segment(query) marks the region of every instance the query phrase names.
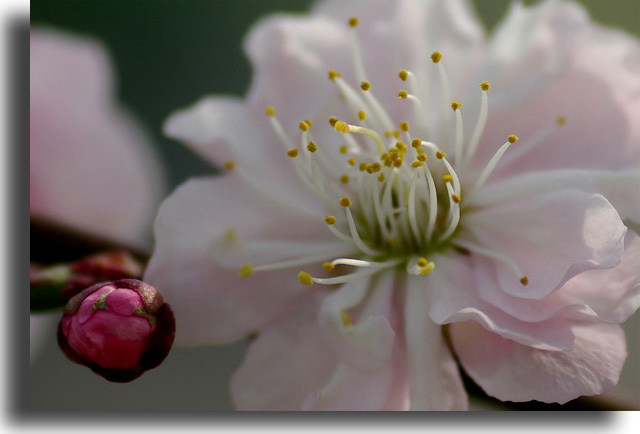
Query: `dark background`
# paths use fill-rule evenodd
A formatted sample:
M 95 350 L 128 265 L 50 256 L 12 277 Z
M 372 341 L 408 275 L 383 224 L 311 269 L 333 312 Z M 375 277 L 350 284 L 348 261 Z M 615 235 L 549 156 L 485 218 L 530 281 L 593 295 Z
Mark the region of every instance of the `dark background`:
M 31 25 L 54 27 L 101 40 L 111 52 L 116 70 L 120 100 L 136 113 L 155 141 L 167 170 L 171 189 L 190 176 L 213 173 L 214 169 L 179 144 L 161 135 L 162 122 L 174 110 L 191 104 L 206 94 L 224 94 L 243 95 L 249 85 L 251 72 L 242 50 L 242 38 L 260 16 L 278 11 L 306 12 L 312 2 L 308 0 L 159 0 L 111 0 L 57 1 L 31 0 Z M 108 383 L 85 368 L 68 362 L 54 343 L 56 319 L 52 318 L 51 332 L 39 357 L 32 361 L 29 376 L 28 407 L 33 410 L 82 411 L 204 411 L 233 409 L 227 393 L 229 377 L 241 360 L 245 344 L 188 349 L 174 348 L 164 364 L 130 384 Z M 596 21 L 640 35 L 640 0 L 584 0 L 579 2 L 585 5 Z M 640 393 L 640 320 L 637 314 L 627 325 L 630 355 L 619 388 Z M 490 29 L 506 10 L 508 0 L 475 0 L 475 5 L 479 15 Z

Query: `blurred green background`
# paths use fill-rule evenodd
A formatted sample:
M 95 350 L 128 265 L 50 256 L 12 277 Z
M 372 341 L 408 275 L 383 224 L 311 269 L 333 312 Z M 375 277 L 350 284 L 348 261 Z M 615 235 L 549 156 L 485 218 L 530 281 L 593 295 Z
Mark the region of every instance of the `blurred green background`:
M 169 184 L 171 189 L 190 176 L 212 173 L 213 169 L 180 144 L 161 136 L 162 121 L 174 110 L 191 104 L 206 94 L 224 94 L 243 95 L 249 86 L 251 72 L 242 50 L 243 37 L 260 16 L 278 11 L 306 12 L 312 0 L 116 0 L 31 0 L 31 25 L 52 27 L 100 39 L 111 51 L 116 71 L 120 100 L 137 114 L 154 139 L 169 174 Z M 55 320 L 54 318 L 47 346 L 31 365 L 30 382 L 30 410 L 89 411 L 185 411 L 232 410 L 228 395 L 228 380 L 234 368 L 241 360 L 245 344 L 189 349 L 175 348 L 163 365 L 130 384 L 112 384 L 93 374 L 86 368 L 67 362 L 55 343 Z M 581 0 L 596 22 L 623 29 L 640 37 L 640 0 Z M 637 314 L 627 325 L 630 356 L 619 387 L 640 393 L 640 320 Z M 476 11 L 487 26 L 493 27 L 506 10 L 509 0 L 475 0 Z

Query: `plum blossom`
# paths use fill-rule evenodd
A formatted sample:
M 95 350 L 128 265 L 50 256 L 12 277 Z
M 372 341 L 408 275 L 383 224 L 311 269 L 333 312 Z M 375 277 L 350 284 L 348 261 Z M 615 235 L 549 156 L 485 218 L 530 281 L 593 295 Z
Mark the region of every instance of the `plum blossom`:
M 351 1 L 323 0 L 306 16 L 275 15 L 261 20 L 250 33 L 244 47 L 254 68 L 253 83 L 245 100 L 214 95 L 172 115 L 164 126 L 167 135 L 180 139 L 225 172 L 220 176 L 192 179 L 177 189 L 162 205 L 155 225 L 156 247 L 144 278 L 162 290 L 181 323 L 176 342 L 188 345 L 219 344 L 257 335 L 230 384 L 234 404 L 241 410 L 461 410 L 468 408 L 459 366 L 490 395 L 503 400 L 565 402 L 579 396 L 601 394 L 616 384 L 627 353 L 621 326 L 640 306 L 640 239 L 624 222 L 640 222 L 640 124 L 633 119 L 640 109 L 640 43 L 625 34 L 593 24 L 579 4 L 548 0 L 529 8 L 515 1 L 494 33 L 487 37 L 466 1 Z

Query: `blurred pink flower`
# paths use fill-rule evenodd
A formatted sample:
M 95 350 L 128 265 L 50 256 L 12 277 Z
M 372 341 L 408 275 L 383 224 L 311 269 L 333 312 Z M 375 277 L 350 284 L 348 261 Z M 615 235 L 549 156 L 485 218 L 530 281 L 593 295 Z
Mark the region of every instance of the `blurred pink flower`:
M 32 214 L 50 218 L 77 228 L 122 240 L 140 242 L 146 240 L 154 213 L 163 193 L 163 183 L 158 158 L 153 152 L 149 138 L 132 115 L 116 102 L 116 92 L 111 62 L 105 49 L 99 42 L 47 29 L 32 29 L 30 48 L 30 206 Z
M 117 103 L 112 65 L 105 48 L 97 41 L 52 30 L 32 27 L 30 39 L 30 211 L 32 215 L 48 218 L 82 230 L 136 244 L 147 242 L 153 217 L 164 191 L 164 183 L 158 157 L 154 154 L 149 137 L 131 114 Z M 57 315 L 41 315 L 30 316 L 31 363 L 46 340 L 54 336 L 52 319 Z
M 640 222 L 639 191 L 640 124 L 634 119 L 640 109 L 640 45 L 630 36 L 592 24 L 581 7 L 572 2 L 544 1 L 530 9 L 515 1 L 494 34 L 487 39 L 466 1 L 324 1 L 308 16 L 277 15 L 263 20 L 251 31 L 245 47 L 256 74 L 247 99 L 209 97 L 168 119 L 166 134 L 181 139 L 207 159 L 228 169 L 224 176 L 190 180 L 164 202 L 155 225 L 156 245 L 145 279 L 162 289 L 179 320 L 178 343 L 196 345 L 228 342 L 258 333 L 230 386 L 236 407 L 246 410 L 463 410 L 468 405 L 456 362 L 489 394 L 503 400 L 565 402 L 581 395 L 600 394 L 615 385 L 627 353 L 620 326 L 640 306 L 640 240 L 622 221 Z

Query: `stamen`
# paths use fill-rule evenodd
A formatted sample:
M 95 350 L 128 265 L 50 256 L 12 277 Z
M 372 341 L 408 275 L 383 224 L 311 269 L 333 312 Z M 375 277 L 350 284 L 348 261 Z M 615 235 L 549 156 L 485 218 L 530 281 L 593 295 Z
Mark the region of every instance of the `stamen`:
M 501 146 L 491 159 L 479 178 L 476 183 L 475 188 L 478 189 L 482 187 L 502 156 L 511 145 L 517 143 L 518 139 L 517 135 L 509 135 L 506 142 Z
M 369 267 L 368 269 L 345 275 L 329 278 L 316 278 L 311 276 L 305 272 L 299 272 L 299 281 L 304 284 L 309 285 L 313 283 L 328 285 L 342 284 L 354 281 L 370 275 L 378 273 L 382 269 L 391 268 L 401 263 L 403 259 L 397 259 L 395 260 L 390 260 L 379 264 L 379 266 L 373 267 Z M 306 276 L 311 279 L 311 283 L 303 283 L 303 282 L 309 282 Z
M 464 141 L 463 128 L 463 123 L 462 116 L 461 112 L 462 104 L 458 102 L 452 102 L 451 107 L 455 113 L 456 118 L 455 123 L 455 162 L 460 165 L 462 161 L 463 139 Z
M 435 268 L 435 263 L 422 257 L 415 259 L 415 258 L 408 262 L 406 270 L 410 274 L 418 276 L 426 276 L 430 274 Z
M 351 235 L 356 246 L 364 253 L 370 256 L 376 256 L 381 253 L 368 247 L 362 240 L 359 234 L 352 214 L 349 207 L 351 204 L 350 198 L 344 197 L 340 199 L 340 205 L 344 207 L 348 222 Z M 330 229 L 333 227 L 329 225 Z
M 235 162 L 233 160 L 229 160 L 224 163 L 224 165 L 225 169 L 230 170 L 232 170 L 235 166 Z
M 314 282 L 314 281 L 311 275 L 303 271 L 300 271 L 298 275 L 298 279 L 301 284 L 305 286 L 311 286 Z
M 240 268 L 239 272 L 239 276 L 242 278 L 247 278 L 253 275 L 252 263 L 246 263 Z
M 503 263 L 509 267 L 513 271 L 516 276 L 520 276 L 519 279 L 520 283 L 524 286 L 528 285 L 529 281 L 527 276 L 525 276 L 515 262 L 506 256 L 495 252 L 464 240 L 457 239 L 452 241 L 454 245 L 465 249 L 475 254 L 493 259 Z
M 482 90 L 481 97 L 481 106 L 477 122 L 473 134 L 468 146 L 468 150 L 466 156 L 465 164 L 468 164 L 472 160 L 474 156 L 481 137 L 485 129 L 488 111 L 488 98 L 487 93 L 490 88 L 489 82 L 484 81 L 479 85 Z
M 452 100 L 449 82 L 447 74 L 443 64 L 441 60 L 443 56 L 441 52 L 435 51 L 431 56 L 432 61 L 437 66 L 441 84 L 442 94 L 444 101 L 448 102 Z M 451 113 L 447 110 L 445 113 L 445 121 L 448 127 L 451 125 Z M 446 129 L 449 131 L 449 128 Z
M 344 134 L 349 133 L 363 134 L 373 139 L 381 155 L 385 153 L 385 147 L 381 137 L 380 137 L 378 133 L 370 129 L 364 127 L 347 124 L 346 122 L 340 121 L 336 121 L 334 128 L 336 131 L 344 133 Z
M 342 324 L 345 328 L 352 327 L 353 325 L 352 320 L 350 316 L 347 312 L 347 311 L 343 309 L 343 310 L 340 311 Z
M 351 51 L 354 68 L 356 75 L 358 79 L 363 80 L 366 76 L 364 65 L 361 52 L 358 41 L 356 28 L 359 22 L 358 17 L 353 17 L 349 19 L 350 32 Z
M 423 173 L 427 182 L 429 193 L 429 217 L 427 229 L 425 236 L 425 239 L 427 243 L 431 240 L 435 226 L 436 221 L 437 217 L 438 207 L 438 203 L 437 192 L 434 180 L 429 170 L 424 170 Z
M 409 191 L 408 202 L 408 210 L 410 227 L 416 241 L 420 240 L 420 233 L 417 221 L 416 210 L 416 201 L 415 199 L 417 183 L 417 172 L 414 172 L 411 182 Z
M 451 215 L 451 220 L 447 229 L 444 233 L 440 236 L 439 241 L 443 241 L 449 238 L 454 232 L 456 230 L 460 220 L 460 206 L 459 204 L 461 199 L 458 194 L 454 193 L 453 188 L 450 183 L 447 183 L 446 186 L 450 200 L 449 207 L 449 212 Z

